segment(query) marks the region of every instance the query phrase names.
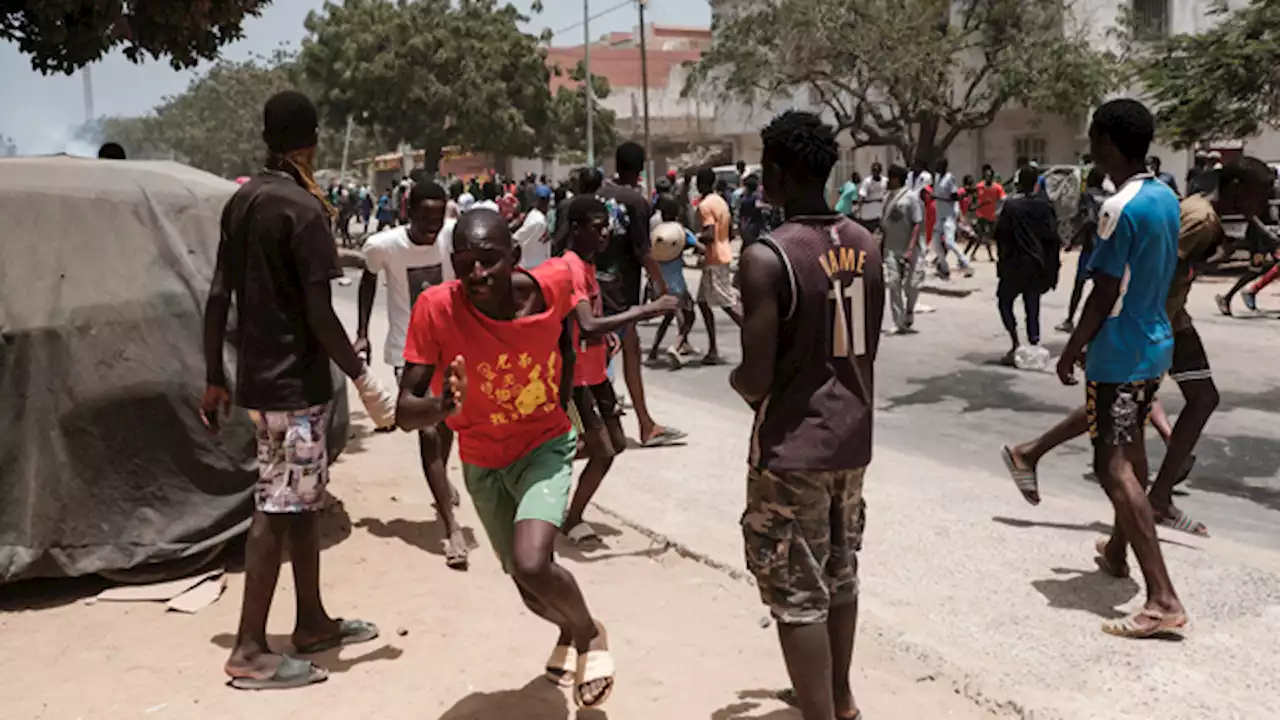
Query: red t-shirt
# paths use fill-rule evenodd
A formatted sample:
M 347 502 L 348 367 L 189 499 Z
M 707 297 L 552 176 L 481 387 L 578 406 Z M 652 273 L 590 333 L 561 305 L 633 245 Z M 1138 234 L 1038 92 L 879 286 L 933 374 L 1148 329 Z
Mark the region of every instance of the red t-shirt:
M 575 346 L 577 350 L 574 378 L 574 387 L 593 386 L 607 381 L 608 353 L 604 339 L 584 340 L 581 336 L 580 329 L 575 325 Z M 585 299 L 590 304 L 593 314 L 597 317 L 603 317 L 603 308 L 602 299 L 593 264 L 589 264 L 571 251 L 566 251 L 563 257 L 569 262 L 574 272 L 574 290 L 579 302 Z
M 1006 195 L 1004 188 L 996 181 L 988 184 L 984 181 L 980 181 L 977 187 L 978 201 L 976 216 L 981 219 L 993 222 L 996 220 L 996 214 L 1000 201 L 1004 199 Z
M 500 214 L 508 221 L 514 220 L 519 211 L 519 200 L 513 195 L 509 193 L 500 197 L 497 201 L 500 210 Z
M 507 467 L 543 443 L 570 432 L 571 422 L 559 402 L 563 360 L 558 346 L 564 319 L 576 304 L 573 264 L 562 258 L 553 258 L 528 272 L 541 287 L 547 308 L 538 314 L 507 321 L 494 320 L 482 314 L 469 302 L 459 281 L 449 281 L 425 290 L 413 307 L 404 357 L 410 363 L 436 366 L 438 372 L 458 354 L 464 358 L 469 390 L 459 413 L 446 420 L 449 427 L 458 433 L 460 458 L 471 465 L 493 469 Z
M 933 194 L 933 189 L 932 185 L 925 185 L 921 192 L 921 198 L 925 207 L 925 231 L 928 238 L 932 238 L 933 231 L 936 220 L 936 205 Z

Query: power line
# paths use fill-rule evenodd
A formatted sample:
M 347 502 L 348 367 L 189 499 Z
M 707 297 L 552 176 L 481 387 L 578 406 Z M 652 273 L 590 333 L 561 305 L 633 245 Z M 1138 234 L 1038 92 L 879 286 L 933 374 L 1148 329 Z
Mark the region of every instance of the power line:
M 622 2 L 590 16 L 587 21 L 593 21 L 619 10 L 633 5 L 635 0 L 624 0 Z M 584 22 L 580 21 L 557 31 L 552 33 L 551 37 L 556 37 L 565 33 L 582 27 Z

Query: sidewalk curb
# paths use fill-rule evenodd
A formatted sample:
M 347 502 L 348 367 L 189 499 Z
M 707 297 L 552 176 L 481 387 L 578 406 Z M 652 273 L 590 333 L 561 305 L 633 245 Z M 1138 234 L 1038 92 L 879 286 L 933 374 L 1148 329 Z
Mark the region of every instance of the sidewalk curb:
M 992 697 L 989 690 L 983 690 L 983 680 L 964 671 L 931 650 L 908 640 L 869 613 L 865 611 L 859 614 L 859 635 L 873 634 L 885 648 L 910 663 L 928 668 L 928 672 L 916 677 L 916 682 L 943 682 L 949 685 L 954 693 L 973 703 L 979 708 L 1002 717 L 1018 720 L 1063 720 L 1063 716 L 1054 711 L 1030 709 L 1017 700 Z M 726 575 L 731 579 L 756 588 L 755 579 L 747 572 L 727 564 L 650 528 L 596 501 L 592 501 L 589 506 L 624 527 L 645 537 L 665 550 L 673 551 L 682 558 L 696 562 Z M 773 620 L 767 616 L 761 620 L 761 628 L 768 628 Z

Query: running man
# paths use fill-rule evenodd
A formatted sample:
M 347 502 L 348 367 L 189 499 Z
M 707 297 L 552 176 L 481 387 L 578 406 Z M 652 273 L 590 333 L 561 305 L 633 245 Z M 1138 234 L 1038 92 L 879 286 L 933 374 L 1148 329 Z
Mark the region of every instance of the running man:
M 354 349 L 332 308 L 330 281 L 341 275 L 331 225 L 333 214 L 312 176 L 318 129 L 318 111 L 307 97 L 294 91 L 275 95 L 265 104 L 263 137 L 269 149 L 266 170 L 241 186 L 225 206 L 217 261 L 207 303 L 204 328 L 207 386 L 201 404 L 201 417 L 212 432 L 219 428 L 219 411 L 226 412 L 231 401 L 223 360 L 228 313 L 234 295 L 238 317 L 235 346 L 239 349 L 234 400 L 248 411 L 256 429 L 259 478 L 245 552 L 244 596 L 235 644 L 225 667 L 234 688 L 255 690 L 295 688 L 326 680 L 329 672 L 306 660 L 272 652 L 267 642 L 266 625 L 287 538 L 298 604 L 292 645 L 301 656 L 378 637 L 378 628 L 369 622 L 332 618 L 321 601 L 318 516 L 325 505 L 328 476 L 327 435 L 334 391 L 330 360 L 352 379 L 371 418 L 379 428 L 394 425 L 394 397 L 379 385 Z
M 571 226 L 565 258 L 574 259 L 575 291 L 580 297 L 574 315 L 579 329 L 574 372 L 573 399 L 583 430 L 587 459 L 570 503 L 564 524 L 568 539 L 576 544 L 600 539 L 595 530 L 583 520 L 583 513 L 618 455 L 626 448 L 626 437 L 621 424 L 622 411 L 608 375 L 609 354 L 602 327 L 633 332 L 633 322 L 669 313 L 679 306 L 679 298 L 668 294 L 654 302 L 604 318 L 601 290 L 596 277 L 595 257 L 609 240 L 610 211 L 601 199 L 588 196 L 573 204 L 566 219 Z
M 589 708 L 602 706 L 613 690 L 614 669 L 605 629 L 591 614 L 574 577 L 553 559 L 554 544 L 566 517 L 576 442 L 565 407 L 574 372 L 566 322 L 580 302 L 574 289 L 577 258 L 553 258 L 531 271 L 517 269 L 519 254 L 505 220 L 495 211 L 475 208 L 461 216 L 453 235 L 452 262 L 457 279 L 426 290 L 413 310 L 405 353 L 406 364 L 396 415 L 398 426 L 407 430 L 429 428 L 444 420 L 457 433 L 466 486 L 504 571 L 511 576 L 528 609 L 559 627 L 559 635 L 546 668 L 548 679 L 559 684 L 574 684 L 577 705 Z M 622 314 L 581 329 L 588 337 L 618 328 L 633 319 Z
M 1219 399 L 1202 343 L 1185 306 L 1196 266 L 1211 256 L 1219 262 L 1226 257 L 1213 251 L 1224 241 L 1220 215 L 1241 214 L 1251 218 L 1265 210 L 1271 183 L 1268 166 L 1255 158 L 1245 157 L 1217 172 L 1221 175 L 1217 191 L 1190 195 L 1180 205 L 1179 257 L 1177 269 L 1169 290 L 1166 306 L 1173 329 L 1174 347 L 1170 375 L 1183 394 L 1187 405 L 1170 428 L 1158 401 L 1153 405 L 1152 422 L 1166 442 L 1167 452 L 1148 495 L 1157 525 L 1197 535 L 1208 535 L 1207 527 L 1173 504 L 1173 488 L 1187 478 L 1194 465 L 1193 450 Z M 1029 502 L 1039 503 L 1036 467 L 1041 457 L 1058 446 L 1088 431 L 1085 407 L 1081 407 L 1048 432 L 1030 442 L 1005 448 L 1005 459 Z
M 425 290 L 453 278 L 453 269 L 449 259 L 449 241 L 455 221 L 446 221 L 447 194 L 439 184 L 430 181 L 414 184 L 408 202 L 408 224 L 385 230 L 373 235 L 365 244 L 366 269 L 359 284 L 358 319 L 355 348 L 367 361 L 370 351 L 369 324 L 380 274 L 386 274 L 388 287 L 387 304 L 388 331 L 384 345 L 384 361 L 395 369 L 397 380 L 402 376 L 404 367 L 404 348 L 413 304 Z M 445 536 L 445 560 L 448 567 L 464 571 L 468 564 L 468 546 L 454 515 L 459 499 L 457 491 L 447 478 L 447 464 L 454 434 L 442 423 L 418 433 L 421 463 Z
M 780 642 L 798 706 L 806 720 L 854 720 L 861 717 L 849 681 L 858 610 L 857 558 L 865 517 L 862 487 L 872 448 L 873 367 L 879 341 L 884 301 L 881 255 L 874 237 L 863 227 L 832 211 L 825 202 L 824 184 L 839 155 L 835 131 L 812 113 L 789 111 L 778 116 L 763 131 L 763 185 L 770 202 L 785 208 L 787 222 L 743 253 L 741 271 L 745 308 L 742 338 L 742 361 L 729 378 L 732 386 L 756 411 L 747 482 L 747 505 L 742 520 L 747 564 L 778 624 Z
M 904 166 L 892 165 L 888 173 L 888 194 L 884 204 L 885 211 L 880 226 L 883 250 L 883 272 L 894 326 L 893 333 L 899 335 L 914 334 L 914 316 L 920 288 L 925 276 L 923 259 L 925 243 L 921 237 L 924 213 L 920 198 L 906 186 L 907 170 Z
M 1096 541 L 1097 561 L 1104 571 L 1116 577 L 1128 577 L 1127 548 L 1131 543 L 1145 579 L 1148 600 L 1136 614 L 1102 625 L 1106 633 L 1137 639 L 1184 628 L 1189 621 L 1168 573 L 1156 533 L 1153 509 L 1144 487 L 1148 472 L 1143 433 L 1162 377 L 1175 361 L 1174 335 L 1166 305 L 1179 260 L 1179 206 L 1172 189 L 1145 171 L 1144 158 L 1154 134 L 1154 119 L 1145 106 L 1133 99 L 1117 99 L 1104 104 L 1094 112 L 1089 132 L 1092 156 L 1119 188 L 1102 206 L 1090 270 L 1094 286 L 1056 369 L 1065 385 L 1075 385 L 1075 365 L 1084 363 L 1087 382 L 1085 420 L 1094 448 L 1094 470 L 1116 511 L 1112 537 Z M 1033 466 L 1006 446 L 1003 456 L 1027 500 L 1039 502 Z M 1184 360 L 1179 368 L 1206 378 L 1208 368 L 1196 338 L 1197 361 Z M 1182 355 L 1189 356 L 1193 348 L 1183 345 Z

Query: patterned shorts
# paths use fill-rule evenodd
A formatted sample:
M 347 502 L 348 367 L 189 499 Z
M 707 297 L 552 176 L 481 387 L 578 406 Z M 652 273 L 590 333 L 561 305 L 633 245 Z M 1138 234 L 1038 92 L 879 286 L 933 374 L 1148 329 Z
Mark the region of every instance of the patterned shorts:
M 1090 437 L 1095 447 L 1103 446 L 1116 447 L 1134 444 L 1142 434 L 1159 386 L 1159 379 L 1124 383 L 1104 383 L 1089 381 L 1086 388 L 1086 409 Z
M 332 408 L 330 403 L 296 411 L 248 411 L 256 430 L 259 477 L 255 494 L 255 509 L 270 514 L 289 514 L 319 511 L 324 507 L 328 474 L 326 433 Z
M 739 301 L 738 290 L 734 287 L 732 270 L 729 265 L 709 265 L 704 268 L 698 290 L 698 302 L 703 303 L 713 308 L 731 308 L 737 306 Z
M 774 471 L 750 468 L 748 478 L 748 501 L 742 520 L 747 567 L 755 577 L 762 599 L 779 622 L 787 624 L 812 624 L 826 622 L 831 607 L 852 602 L 858 597 L 857 552 L 861 549 L 866 510 L 862 494 L 865 468 L 834 471 Z

